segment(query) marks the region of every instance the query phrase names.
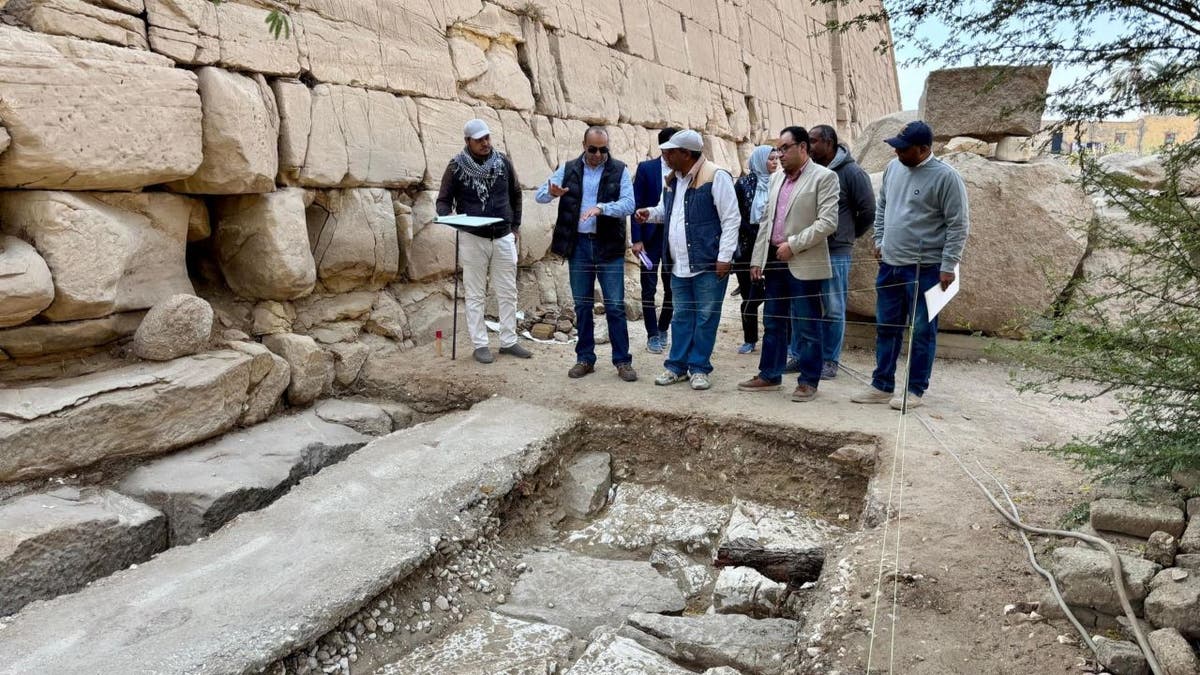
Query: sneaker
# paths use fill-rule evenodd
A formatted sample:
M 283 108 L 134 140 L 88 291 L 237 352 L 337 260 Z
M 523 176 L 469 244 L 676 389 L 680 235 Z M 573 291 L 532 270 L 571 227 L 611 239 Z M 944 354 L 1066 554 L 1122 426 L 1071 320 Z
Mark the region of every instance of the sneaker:
M 474 349 L 473 358 L 478 362 L 484 364 L 490 364 L 494 362 L 494 356 L 488 347 L 482 347 Z
M 749 380 L 739 383 L 737 386 L 740 391 L 778 391 L 781 387 L 781 382 L 772 383 L 764 379 L 761 376 L 757 375 Z
M 801 369 L 799 360 L 795 358 L 789 358 L 786 363 L 784 369 L 784 373 L 799 373 Z
M 688 379 L 686 374 L 678 374 L 668 369 L 666 370 L 655 379 L 655 385 L 664 386 L 670 385 L 684 381 Z
M 616 366 L 618 375 L 620 379 L 626 382 L 635 382 L 638 378 L 637 374 L 631 363 L 623 363 Z
M 690 378 L 690 385 L 693 390 L 706 390 L 711 387 L 711 383 L 707 374 L 703 373 L 693 373 Z
M 837 377 L 839 369 L 838 363 L 833 361 L 826 361 L 823 366 L 820 378 L 822 380 L 831 380 Z
M 646 348 L 648 352 L 655 354 L 662 354 L 664 350 L 664 346 L 661 338 L 658 334 L 649 338 Z
M 568 370 L 568 377 L 574 379 L 581 378 L 589 374 L 594 372 L 594 364 L 591 364 L 582 362 L 578 362 Z
M 892 397 L 889 402 L 890 407 L 895 410 L 904 410 L 906 404 L 902 393 Z M 922 397 L 910 392 L 907 398 L 907 408 L 912 409 L 922 406 Z
M 659 338 L 664 350 L 668 348 L 670 344 L 669 335 L 668 331 L 664 331 L 659 333 Z
M 809 385 L 801 384 L 796 387 L 790 399 L 795 402 L 806 402 L 811 401 L 817 396 L 817 388 Z
M 756 347 L 756 343 L 748 343 L 743 344 L 738 348 L 737 353 L 742 354 L 749 354 L 754 352 Z
M 872 386 L 869 386 L 864 389 L 856 393 L 851 396 L 851 401 L 855 403 L 870 404 L 880 404 L 889 403 L 892 397 L 892 393 L 882 391 Z
M 514 343 L 512 346 L 502 347 L 498 350 L 502 354 L 506 354 L 525 359 L 531 358 L 534 355 L 526 348 L 518 343 Z

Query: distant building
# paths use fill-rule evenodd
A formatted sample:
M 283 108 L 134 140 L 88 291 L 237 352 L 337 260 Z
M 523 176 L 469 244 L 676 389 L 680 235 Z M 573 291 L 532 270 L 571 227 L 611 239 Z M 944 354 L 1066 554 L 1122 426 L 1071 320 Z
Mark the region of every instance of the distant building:
M 1077 128 L 1073 126 L 1065 127 L 1057 132 L 1044 132 L 1038 137 L 1048 152 L 1056 154 L 1066 154 L 1085 148 L 1100 154 L 1127 152 L 1139 154 L 1151 154 L 1171 146 L 1193 140 L 1200 132 L 1200 122 L 1193 116 L 1161 116 L 1153 115 L 1127 121 L 1113 121 L 1093 122 L 1082 125 L 1082 132 L 1077 135 Z M 1048 129 L 1058 122 L 1052 120 L 1043 120 L 1042 129 Z

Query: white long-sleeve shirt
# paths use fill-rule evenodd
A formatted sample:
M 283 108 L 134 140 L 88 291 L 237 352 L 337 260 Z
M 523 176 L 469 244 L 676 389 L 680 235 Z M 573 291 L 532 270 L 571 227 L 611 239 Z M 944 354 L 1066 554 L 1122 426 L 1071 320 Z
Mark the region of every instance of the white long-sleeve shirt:
M 717 261 L 722 262 L 731 262 L 736 249 L 741 217 L 733 181 L 729 173 L 719 169 L 714 175 L 712 186 L 713 199 L 721 222 L 721 233 Z M 698 161 L 688 174 L 682 175 L 675 172 L 675 195 L 670 222 L 668 226 L 668 243 L 674 262 L 671 274 L 683 278 L 697 276 L 700 272 L 691 271 L 687 251 L 684 197 L 701 165 Z M 651 209 L 647 222 L 662 223 L 664 208 L 661 202 Z

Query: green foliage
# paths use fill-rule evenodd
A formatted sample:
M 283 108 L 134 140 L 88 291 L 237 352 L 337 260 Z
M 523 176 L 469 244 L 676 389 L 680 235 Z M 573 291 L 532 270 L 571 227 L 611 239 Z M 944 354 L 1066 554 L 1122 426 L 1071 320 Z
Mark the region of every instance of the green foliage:
M 276 8 L 269 11 L 264 20 L 268 27 L 269 32 L 277 39 L 290 37 L 290 21 L 285 10 L 281 8 Z M 218 6 L 227 0 L 210 0 L 213 4 Z

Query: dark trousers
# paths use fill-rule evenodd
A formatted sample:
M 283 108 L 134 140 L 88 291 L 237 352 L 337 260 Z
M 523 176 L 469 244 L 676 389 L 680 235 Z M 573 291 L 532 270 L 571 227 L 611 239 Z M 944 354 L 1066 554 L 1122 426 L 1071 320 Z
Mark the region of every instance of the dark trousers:
M 905 325 L 909 323 L 915 300 L 916 312 L 908 381 L 909 392 L 921 397 L 928 388 L 936 352 L 937 318 L 929 322 L 926 304 L 923 297 L 913 297 L 940 283 L 940 271 L 938 265 L 920 266 L 918 283 L 918 269 L 917 265 L 893 266 L 881 262 L 876 282 L 877 301 L 876 306 L 877 335 L 876 346 L 876 368 L 873 374 L 872 386 L 881 391 L 894 392 L 897 362 L 903 346 Z
M 786 262 L 775 261 L 772 253 L 764 271 L 766 296 L 764 308 L 764 335 L 759 364 L 759 376 L 765 381 L 775 383 L 781 382 L 788 355 L 789 327 L 798 332 L 800 341 L 800 372 L 796 382 L 814 387 L 819 385 L 822 367 L 821 296 L 821 280 L 802 280 L 794 278 Z
M 759 307 L 763 304 L 765 293 L 764 283 L 752 281 L 749 269 L 743 269 L 739 266 L 736 272 L 741 297 L 740 312 L 744 339 L 744 343 L 757 343 L 759 335 Z
M 653 269 L 648 270 L 639 263 L 640 273 L 641 297 L 643 316 L 648 338 L 652 337 L 661 333 L 667 333 L 670 326 L 673 312 L 671 276 L 670 271 L 661 261 L 658 257 L 646 252 L 654 264 Z M 661 314 L 657 310 L 655 301 L 658 282 L 660 275 L 663 283 L 663 303 Z

